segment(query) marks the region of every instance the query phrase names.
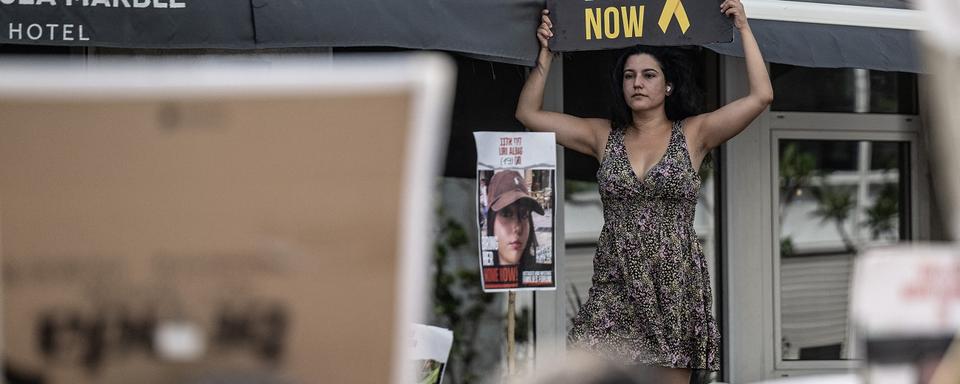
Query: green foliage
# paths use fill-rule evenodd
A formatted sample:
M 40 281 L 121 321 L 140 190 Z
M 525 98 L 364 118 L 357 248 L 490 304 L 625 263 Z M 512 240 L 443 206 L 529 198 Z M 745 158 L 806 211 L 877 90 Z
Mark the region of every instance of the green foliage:
M 816 164 L 816 159 L 814 155 L 799 150 L 796 144 L 791 143 L 784 148 L 779 165 L 780 178 L 781 206 L 785 206 L 792 202 L 800 193 L 803 188 L 809 185 L 810 178 L 817 175 Z
M 466 384 L 479 381 L 480 377 L 472 370 L 479 353 L 475 345 L 479 326 L 494 299 L 494 295 L 482 293 L 479 271 L 475 269 L 462 268 L 449 270 L 451 264 L 448 260 L 452 251 L 458 250 L 469 244 L 467 232 L 463 225 L 447 215 L 441 207 L 436 210 L 438 226 L 435 239 L 434 254 L 433 314 L 439 325 L 452 330 L 454 335 L 454 341 L 447 364 L 445 381 Z
M 857 205 L 855 189 L 826 184 L 828 173 L 823 173 L 816 169 L 816 160 L 814 155 L 800 151 L 794 143 L 785 146 L 781 154 L 780 171 L 780 190 L 781 196 L 780 213 L 782 224 L 786 207 L 805 190 L 810 190 L 817 203 L 817 208 L 812 214 L 820 218 L 822 223 L 833 222 L 849 251 L 856 251 L 858 247 L 844 225 Z M 873 240 L 879 239 L 882 235 L 891 233 L 895 230 L 899 216 L 899 192 L 896 183 L 886 183 L 880 191 L 877 198 L 871 206 L 864 208 L 865 219 L 855 224 L 869 229 Z M 781 254 L 786 256 L 793 253 L 792 240 L 788 237 L 781 239 Z M 897 166 L 897 158 L 891 158 L 883 166 L 889 171 Z M 817 176 L 821 179 L 818 185 L 813 185 L 812 178 Z
M 595 182 L 580 181 L 576 180 L 566 179 L 564 181 L 564 187 L 565 191 L 564 195 L 565 199 L 570 200 L 572 196 L 582 192 L 588 192 L 586 191 L 596 190 L 597 186 Z
M 418 372 L 419 376 L 416 381 L 416 383 L 421 384 L 432 384 L 437 383 L 440 377 L 441 372 L 443 365 L 436 361 L 432 360 L 423 360 L 423 365 Z
M 787 236 L 780 239 L 780 251 L 781 257 L 789 257 L 794 255 L 794 247 L 792 237 Z
M 855 252 L 859 249 L 851 237 L 847 232 L 844 226 L 844 222 L 848 219 L 850 213 L 856 205 L 856 201 L 853 189 L 833 186 L 824 182 L 821 185 L 814 187 L 811 190 L 818 203 L 817 209 L 811 214 L 820 218 L 822 222 L 833 222 L 844 243 L 848 252 Z
M 883 234 L 893 232 L 899 215 L 899 192 L 894 184 L 884 184 L 872 206 L 865 209 L 867 219 L 862 223 L 869 228 L 873 239 L 876 240 Z
M 820 218 L 822 222 L 833 222 L 848 251 L 857 251 L 856 246 L 844 227 L 844 223 L 856 205 L 854 191 L 848 188 L 837 187 L 826 183 L 827 174 L 820 172 L 817 168 L 816 157 L 812 154 L 800 150 L 795 143 L 790 143 L 783 148 L 779 165 L 780 180 L 780 202 L 779 209 L 780 223 L 784 222 L 787 207 L 807 189 L 817 201 L 817 209 L 811 214 Z M 780 239 L 780 248 L 781 256 L 788 257 L 795 253 L 793 241 L 789 236 Z M 821 179 L 819 185 L 813 185 L 812 181 L 815 176 Z
M 856 204 L 853 190 L 835 186 L 825 183 L 821 183 L 821 185 L 812 188 L 811 191 L 818 202 L 818 207 L 812 214 L 820 218 L 824 222 L 831 220 L 842 222 L 847 220 L 850 213 Z

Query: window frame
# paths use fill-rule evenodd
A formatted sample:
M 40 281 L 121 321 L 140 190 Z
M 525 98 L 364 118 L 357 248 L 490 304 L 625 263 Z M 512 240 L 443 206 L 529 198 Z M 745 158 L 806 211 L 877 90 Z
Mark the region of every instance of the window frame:
M 780 374 L 786 374 L 790 371 L 808 371 L 804 373 L 845 371 L 862 367 L 862 360 L 784 360 L 781 345 L 782 332 L 781 325 L 781 265 L 779 236 L 780 228 L 778 211 L 780 202 L 779 183 L 779 140 L 838 140 L 907 142 L 909 150 L 909 173 L 910 207 L 908 211 L 910 223 L 910 240 L 921 239 L 921 210 L 921 196 L 926 193 L 921 182 L 920 133 L 919 117 L 912 115 L 888 115 L 845 113 L 789 112 L 770 112 L 769 135 L 765 157 L 770 159 L 770 170 L 767 182 L 771 204 L 767 207 L 770 231 L 766 233 L 767 254 L 771 258 L 772 276 L 772 307 L 764 312 L 773 315 L 773 337 L 770 341 L 773 354 L 773 370 Z M 854 356 L 861 356 L 858 343 L 854 341 L 851 346 Z
M 928 172 L 927 134 L 922 126 L 928 119 L 929 101 L 924 95 L 926 84 L 922 75 L 918 75 L 918 93 L 919 115 L 894 115 L 802 112 L 764 112 L 743 131 L 723 145 L 723 198 L 720 202 L 723 206 L 723 279 L 725 300 L 723 337 L 725 341 L 723 367 L 728 374 L 727 381 L 732 383 L 753 382 L 796 375 L 849 373 L 851 368 L 824 366 L 815 362 L 789 365 L 776 364 L 773 347 L 780 348 L 779 342 L 774 343 L 773 294 L 772 226 L 771 175 L 771 127 L 780 130 L 796 129 L 818 131 L 824 128 L 823 122 L 836 122 L 856 132 L 915 132 L 920 138 L 912 150 L 922 160 L 914 163 L 921 170 L 911 177 L 920 192 L 916 197 L 921 203 L 913 207 L 922 221 L 913 223 L 919 233 L 915 240 L 929 239 L 931 232 L 931 202 L 929 190 L 932 181 Z M 744 58 L 725 56 L 720 61 L 721 101 L 727 104 L 749 93 Z

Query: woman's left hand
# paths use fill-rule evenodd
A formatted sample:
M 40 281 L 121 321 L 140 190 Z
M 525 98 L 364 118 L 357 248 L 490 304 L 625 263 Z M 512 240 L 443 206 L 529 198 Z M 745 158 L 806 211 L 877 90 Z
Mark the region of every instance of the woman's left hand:
M 747 26 L 747 20 L 743 6 L 740 0 L 724 0 L 720 7 L 722 13 L 732 19 L 736 28 L 741 29 Z

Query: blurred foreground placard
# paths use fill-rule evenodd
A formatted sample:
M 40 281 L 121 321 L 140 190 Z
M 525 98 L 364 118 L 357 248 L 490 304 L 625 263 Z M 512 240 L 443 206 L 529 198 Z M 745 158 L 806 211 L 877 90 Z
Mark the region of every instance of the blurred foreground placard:
M 960 327 L 960 249 L 950 246 L 910 245 L 869 250 L 857 259 L 854 271 L 852 297 L 853 315 L 863 335 L 872 338 L 953 335 Z
M 851 299 L 853 319 L 858 333 L 862 338 L 857 347 L 865 348 L 866 364 L 861 373 L 866 383 L 929 383 L 931 376 L 960 328 L 960 250 L 952 245 L 911 244 L 869 250 L 857 257 L 853 274 Z
M 950 238 L 955 241 L 960 240 L 960 178 L 960 156 L 956 150 L 960 142 L 960 79 L 960 25 L 957 21 L 960 16 L 960 8 L 955 0 L 928 0 L 916 3 L 917 7 L 923 11 L 924 18 L 929 28 L 920 35 L 923 39 L 924 52 L 923 57 L 925 69 L 929 73 L 927 86 L 921 88 L 925 94 L 925 100 L 929 100 L 932 119 L 928 141 L 932 150 L 931 168 L 934 172 L 934 184 L 941 214 L 949 231 Z
M 226 66 L 128 68 L 107 66 L 86 72 L 62 66 L 40 70 L 25 67 L 3 68 L 0 95 L 0 233 L 3 264 L 4 363 L 18 374 L 51 383 L 202 383 L 212 382 L 375 383 L 398 382 L 397 354 L 407 339 L 407 324 L 423 306 L 425 277 L 433 183 L 449 76 L 446 63 L 427 58 L 344 64 L 323 69 L 275 64 L 271 70 Z

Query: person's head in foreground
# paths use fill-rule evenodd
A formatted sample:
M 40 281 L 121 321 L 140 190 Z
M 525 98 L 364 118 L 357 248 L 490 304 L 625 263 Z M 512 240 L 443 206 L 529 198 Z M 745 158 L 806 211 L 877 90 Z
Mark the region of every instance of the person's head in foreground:
M 662 372 L 654 367 L 629 364 L 595 354 L 577 350 L 570 350 L 561 364 L 556 363 L 548 364 L 533 375 L 535 377 L 525 377 L 516 379 L 512 383 L 553 384 L 659 384 L 665 381 Z

